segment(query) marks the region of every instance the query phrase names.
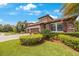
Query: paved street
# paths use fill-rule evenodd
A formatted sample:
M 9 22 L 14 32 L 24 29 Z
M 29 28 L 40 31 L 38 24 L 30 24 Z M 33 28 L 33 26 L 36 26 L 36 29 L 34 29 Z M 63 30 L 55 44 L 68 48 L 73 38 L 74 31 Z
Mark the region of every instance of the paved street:
M 6 41 L 10 40 L 17 39 L 21 36 L 24 35 L 29 35 L 27 34 L 16 34 L 12 35 L 4 36 L 6 35 L 0 35 L 0 42 Z

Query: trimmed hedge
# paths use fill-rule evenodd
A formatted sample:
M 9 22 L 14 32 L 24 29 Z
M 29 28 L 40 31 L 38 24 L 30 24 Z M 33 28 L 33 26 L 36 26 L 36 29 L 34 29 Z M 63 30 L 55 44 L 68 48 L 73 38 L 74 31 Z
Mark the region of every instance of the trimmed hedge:
M 63 33 L 66 35 L 74 36 L 75 37 L 79 37 L 79 32 L 71 32 L 69 33 Z
M 41 32 L 42 36 L 43 34 L 43 39 L 46 40 L 51 40 L 53 36 L 54 38 L 55 34 L 56 33 L 52 33 L 52 31 L 47 29 L 43 30 Z
M 21 44 L 26 45 L 34 45 L 40 43 L 42 41 L 43 35 L 41 34 L 33 34 L 31 35 L 25 36 L 21 36 L 20 38 Z
M 58 33 L 54 33 L 59 35 L 60 34 L 68 35 L 76 37 L 79 37 L 79 32 L 60 32 Z
M 58 38 L 67 45 L 75 49 L 79 48 L 79 38 L 74 37 L 66 35 L 58 35 Z

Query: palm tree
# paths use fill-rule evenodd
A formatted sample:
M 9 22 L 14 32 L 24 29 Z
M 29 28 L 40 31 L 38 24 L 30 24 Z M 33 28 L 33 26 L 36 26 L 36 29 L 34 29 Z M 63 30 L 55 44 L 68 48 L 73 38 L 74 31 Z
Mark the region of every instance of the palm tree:
M 79 3 L 67 3 L 65 4 L 64 4 L 63 8 L 61 10 L 65 16 L 67 15 L 78 14 L 79 12 Z

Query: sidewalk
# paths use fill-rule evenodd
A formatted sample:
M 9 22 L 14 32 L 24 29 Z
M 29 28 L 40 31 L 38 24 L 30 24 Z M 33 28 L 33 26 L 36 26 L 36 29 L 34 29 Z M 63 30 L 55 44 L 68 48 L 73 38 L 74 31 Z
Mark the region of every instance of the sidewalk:
M 0 42 L 11 40 L 15 39 L 19 39 L 20 36 L 25 35 L 30 35 L 28 34 L 16 34 L 7 36 L 3 35 L 0 35 Z

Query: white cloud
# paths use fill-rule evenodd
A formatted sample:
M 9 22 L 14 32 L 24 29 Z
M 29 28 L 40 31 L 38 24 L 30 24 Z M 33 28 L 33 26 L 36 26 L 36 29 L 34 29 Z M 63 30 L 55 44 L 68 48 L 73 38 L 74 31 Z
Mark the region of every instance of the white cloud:
M 16 10 L 22 9 L 24 7 L 21 5 L 18 7 L 16 7 Z
M 20 5 L 22 6 L 18 6 L 20 7 L 15 9 L 17 10 L 21 9 L 26 10 L 30 10 L 36 8 L 37 8 L 37 6 L 33 4 L 28 4 L 24 6 Z
M 60 10 L 56 9 L 52 11 L 46 11 L 47 14 L 56 14 L 60 15 L 61 14 Z
M 55 11 L 54 9 L 52 13 L 54 14 L 54 13 L 58 16 L 62 16 L 62 11 L 61 13 L 59 9 L 55 9 Z
M 34 14 L 38 15 L 42 12 L 40 10 L 36 10 L 35 12 L 34 10 Z
M 31 4 L 24 5 L 26 6 L 21 5 L 15 9 L 17 10 L 21 10 L 19 9 L 24 10 L 26 10 L 29 16 L 30 15 L 38 15 L 42 12 L 39 10 L 31 10 L 37 8 L 37 5 L 33 4 L 29 3 Z
M 59 11 L 61 11 L 57 9 L 55 10 L 52 11 L 58 13 Z
M 37 6 L 33 4 L 28 4 L 22 8 L 25 10 L 30 10 L 36 8 Z
M 57 19 L 59 17 L 51 15 L 50 15 L 52 18 Z
M 40 15 L 41 13 L 41 11 L 39 10 L 33 10 L 35 11 L 31 11 L 27 14 L 32 15 Z
M 4 19 L 0 19 L 0 22 L 4 21 L 2 20 Z

